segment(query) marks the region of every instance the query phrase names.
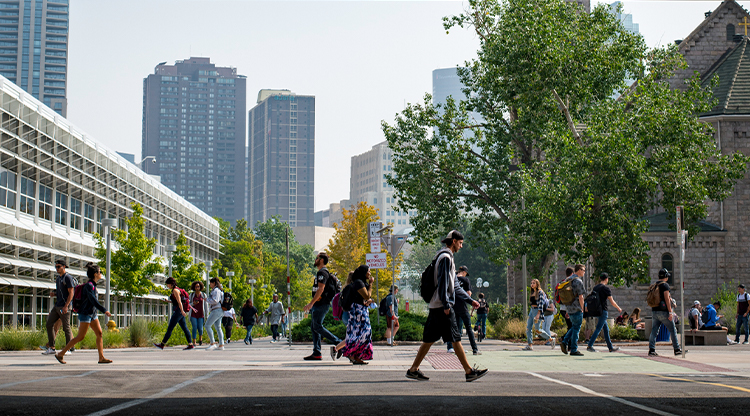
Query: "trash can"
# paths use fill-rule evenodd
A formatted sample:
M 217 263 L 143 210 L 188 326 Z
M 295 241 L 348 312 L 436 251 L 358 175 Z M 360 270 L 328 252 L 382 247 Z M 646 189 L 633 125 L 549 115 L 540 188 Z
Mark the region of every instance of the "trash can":
M 665 325 L 661 324 L 660 326 L 658 335 L 656 339 L 656 342 L 665 342 L 670 341 L 670 335 L 669 331 Z

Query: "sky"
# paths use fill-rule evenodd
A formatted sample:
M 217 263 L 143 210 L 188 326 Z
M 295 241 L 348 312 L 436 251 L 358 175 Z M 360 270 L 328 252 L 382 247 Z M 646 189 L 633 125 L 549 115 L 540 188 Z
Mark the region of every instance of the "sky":
M 247 110 L 254 106 L 258 91 L 265 88 L 288 89 L 296 93 L 316 96 L 315 210 L 327 209 L 329 204 L 349 198 L 350 157 L 363 153 L 384 140 L 380 122 L 391 122 L 407 103 L 418 103 L 432 90 L 431 74 L 434 69 L 453 67 L 475 58 L 479 42 L 470 30 L 452 29 L 448 35 L 442 25 L 442 17 L 461 13 L 468 4 L 461 1 L 310 1 L 130 0 L 126 1 L 71 0 L 68 81 L 68 119 L 81 130 L 113 150 L 135 154 L 140 161 L 143 94 L 143 78 L 152 73 L 156 64 L 196 57 L 208 57 L 218 66 L 231 66 L 247 77 Z M 704 12 L 715 9 L 721 1 L 624 1 L 625 13 L 631 13 L 649 47 L 665 45 L 687 36 L 704 18 Z M 750 8 L 750 1 L 739 3 Z

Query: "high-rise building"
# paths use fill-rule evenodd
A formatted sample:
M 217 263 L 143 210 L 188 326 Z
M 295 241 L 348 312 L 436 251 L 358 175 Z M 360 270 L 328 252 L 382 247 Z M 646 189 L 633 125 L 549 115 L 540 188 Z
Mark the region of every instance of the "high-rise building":
M 294 227 L 303 226 L 314 226 L 314 169 L 315 147 L 315 96 L 298 95 L 288 90 L 270 90 L 264 89 L 259 92 L 256 106 L 249 111 L 248 128 L 248 173 L 249 191 L 246 217 L 251 225 L 277 215 Z
M 619 1 L 616 1 L 610 5 L 612 11 L 615 16 L 622 22 L 625 29 L 635 34 L 639 34 L 639 24 L 633 22 L 632 14 L 618 13 L 614 10 L 623 2 Z
M 162 63 L 156 66 L 155 71 L 144 79 L 143 97 L 142 157 L 153 156 L 157 163 L 148 163 L 143 166 L 147 173 L 160 176 L 162 183 L 211 216 L 217 216 L 232 222 L 244 217 L 245 195 L 245 143 L 246 79 L 232 67 L 217 67 L 207 58 L 192 58 L 175 62 L 175 66 Z
M 3 0 L 0 4 L 0 74 L 12 81 L 64 117 L 67 115 L 67 92 L 68 10 L 68 0 Z

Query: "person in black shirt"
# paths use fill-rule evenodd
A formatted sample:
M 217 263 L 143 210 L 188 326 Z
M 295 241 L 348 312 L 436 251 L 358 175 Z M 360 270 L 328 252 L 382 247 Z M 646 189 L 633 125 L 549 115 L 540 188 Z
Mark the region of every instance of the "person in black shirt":
M 255 324 L 257 317 L 258 313 L 257 309 L 253 305 L 252 299 L 247 299 L 246 303 L 242 307 L 240 312 L 242 323 L 247 329 L 247 333 L 244 341 L 246 345 L 252 344 L 252 338 L 251 333 L 252 329 Z
M 474 355 L 481 355 L 478 349 L 472 329 L 470 314 L 465 302 L 461 301 L 455 301 L 454 308 L 459 334 L 462 334 L 463 330 L 463 325 L 465 324 L 472 349 Z M 456 274 L 456 279 L 464 291 L 470 296 L 472 295 L 470 279 L 468 278 L 469 274 L 467 266 L 460 266 Z M 453 353 L 452 343 L 446 343 L 448 352 Z
M 591 290 L 597 292 L 598 298 L 601 305 L 601 314 L 598 318 L 597 324 L 595 329 L 589 340 L 587 351 L 592 352 L 596 352 L 593 345 L 600 332 L 603 330 L 605 340 L 610 353 L 619 350 L 619 347 L 613 347 L 610 337 L 609 328 L 607 324 L 608 312 L 608 303 L 617 308 L 618 314 L 622 313 L 622 310 L 613 299 L 610 288 L 607 286 L 609 279 L 609 275 L 605 272 L 600 274 L 600 283 Z
M 310 311 L 313 343 L 313 352 L 310 356 L 304 357 L 304 360 L 322 360 L 321 347 L 322 338 L 324 337 L 335 344 L 339 344 L 342 341 L 323 326 L 323 321 L 330 308 L 332 299 L 334 295 L 330 289 L 332 285 L 329 279 L 334 279 L 325 266 L 328 264 L 328 255 L 322 251 L 315 259 L 315 265 L 318 269 L 312 289 L 312 300 L 304 308 L 305 313 Z
M 195 348 L 192 344 L 192 340 L 191 335 L 187 327 L 185 318 L 188 312 L 184 310 L 181 295 L 181 290 L 176 284 L 176 280 L 171 277 L 166 279 L 165 284 L 171 293 L 169 298 L 172 304 L 172 314 L 165 334 L 161 343 L 154 343 L 153 345 L 159 349 L 163 350 L 171 336 L 173 330 L 178 324 L 184 333 L 188 344 L 184 350 L 190 350 Z
M 488 311 L 489 307 L 487 302 L 483 293 L 480 292 L 478 296 L 479 307 L 475 309 L 477 314 L 477 324 L 481 332 L 481 338 L 486 338 L 486 324 Z
M 652 328 L 649 340 L 649 356 L 659 356 L 655 351 L 655 345 L 661 323 L 665 325 L 670 334 L 675 355 L 681 355 L 682 353 L 676 333 L 676 329 L 673 318 L 671 303 L 670 288 L 667 281 L 671 275 L 667 269 L 664 268 L 659 271 L 659 281 L 654 285 L 658 285 L 660 304 L 656 307 L 652 307 Z

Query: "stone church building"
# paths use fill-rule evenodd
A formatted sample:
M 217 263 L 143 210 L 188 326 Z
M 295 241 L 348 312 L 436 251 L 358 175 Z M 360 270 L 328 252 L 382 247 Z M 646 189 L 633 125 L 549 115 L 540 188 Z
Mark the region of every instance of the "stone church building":
M 733 0 L 724 0 L 714 11 L 705 13 L 705 19 L 685 38 L 677 41 L 679 51 L 688 63 L 688 69 L 677 72 L 671 82 L 673 88 L 685 88 L 684 81 L 698 71 L 705 86 L 714 76 L 718 76 L 720 84 L 713 92 L 718 104 L 709 112 L 699 116 L 702 121 L 713 124 L 717 148 L 724 154 L 739 152 L 750 156 L 750 47 L 747 37 L 750 33 L 750 14 Z M 686 251 L 684 275 L 685 283 L 685 305 L 692 305 L 693 300 L 699 300 L 705 305 L 723 282 L 750 283 L 750 173 L 744 179 L 738 182 L 731 196 L 722 202 L 710 202 L 708 217 L 700 223 L 701 232 L 689 243 Z M 642 236 L 650 246 L 650 273 L 652 282 L 656 281 L 658 271 L 663 268 L 673 271 L 674 289 L 679 289 L 679 249 L 676 238 L 676 232 L 668 228 L 667 213 L 657 213 L 649 218 L 651 225 L 649 231 Z M 633 286 L 613 289 L 613 296 L 619 305 L 629 313 L 636 306 L 650 314 L 645 299 L 649 284 L 637 284 Z M 523 284 L 518 260 L 508 266 L 508 304 L 523 303 Z M 553 285 L 564 278 L 565 265 L 559 262 L 559 268 L 548 280 Z M 583 279 L 588 288 L 597 283 L 597 279 Z M 586 275 L 599 275 L 589 265 Z M 674 295 L 679 301 L 679 294 L 675 291 Z

